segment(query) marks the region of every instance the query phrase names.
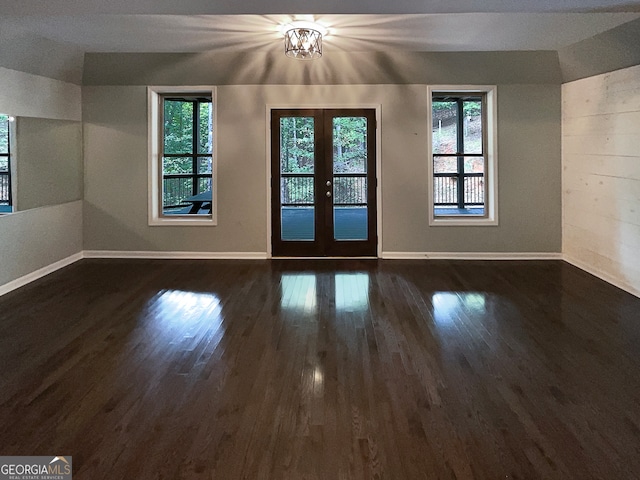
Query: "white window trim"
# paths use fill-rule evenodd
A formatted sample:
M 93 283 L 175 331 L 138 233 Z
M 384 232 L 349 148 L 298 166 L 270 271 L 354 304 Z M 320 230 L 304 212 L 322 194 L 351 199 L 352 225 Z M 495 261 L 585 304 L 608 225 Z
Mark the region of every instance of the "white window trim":
M 217 129 L 217 110 L 216 87 L 212 86 L 169 86 L 165 87 L 147 86 L 148 103 L 148 225 L 153 226 L 217 226 Z M 159 120 L 162 94 L 192 94 L 199 93 L 204 95 L 211 96 L 213 109 L 213 141 L 212 164 L 212 215 L 172 216 L 161 216 L 161 178 L 160 161 L 161 147 L 160 143 L 161 135 Z
M 428 87 L 428 153 L 429 157 L 428 166 L 428 196 L 429 226 L 498 226 L 498 176 L 497 133 L 497 86 L 457 85 L 436 85 Z M 439 217 L 434 216 L 433 167 L 433 134 L 432 101 L 433 95 L 441 92 L 454 93 L 486 93 L 487 145 L 486 151 L 487 163 L 485 201 L 485 210 L 487 214 L 481 218 L 469 216 Z

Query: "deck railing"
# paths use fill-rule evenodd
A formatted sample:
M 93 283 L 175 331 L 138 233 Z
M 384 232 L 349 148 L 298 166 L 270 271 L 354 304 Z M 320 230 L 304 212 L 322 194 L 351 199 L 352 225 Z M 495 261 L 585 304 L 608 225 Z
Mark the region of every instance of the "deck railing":
M 0 172 L 0 205 L 9 205 L 11 198 L 10 183 L 9 172 Z
M 434 173 L 434 205 L 441 206 L 457 206 L 461 208 L 474 205 L 484 205 L 484 173 L 466 173 L 462 175 L 463 189 L 462 195 L 459 195 L 460 174 L 454 173 Z
M 334 204 L 343 205 L 363 205 L 367 203 L 367 181 L 366 174 L 334 174 L 333 183 L 333 187 L 329 187 L 332 191 L 333 200 Z M 313 205 L 315 201 L 315 192 L 314 183 L 315 179 L 313 174 L 281 174 L 281 201 L 282 205 Z
M 173 175 L 165 175 L 163 179 L 163 204 L 164 208 L 182 206 L 184 206 L 183 201 L 184 199 L 212 189 L 212 179 L 211 174 L 175 174 Z M 197 184 L 194 190 L 194 180 L 196 180 Z

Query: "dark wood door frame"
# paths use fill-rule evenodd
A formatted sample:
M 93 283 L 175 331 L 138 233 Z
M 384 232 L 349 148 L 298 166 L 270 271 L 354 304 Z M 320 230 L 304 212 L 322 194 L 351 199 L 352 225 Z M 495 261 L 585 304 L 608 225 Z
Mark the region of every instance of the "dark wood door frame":
M 270 117 L 271 125 L 271 222 L 272 230 L 271 247 L 273 256 L 377 256 L 378 243 L 377 228 L 377 201 L 376 110 L 372 108 L 356 108 L 336 109 L 272 109 Z M 315 241 L 285 241 L 281 239 L 280 184 L 280 118 L 295 117 L 314 117 L 314 144 L 316 163 L 314 170 Z M 334 117 L 367 117 L 367 215 L 367 240 L 335 240 L 334 235 L 333 206 L 333 197 L 326 197 L 326 181 L 331 181 L 331 191 L 333 192 L 334 177 L 333 166 L 333 121 Z

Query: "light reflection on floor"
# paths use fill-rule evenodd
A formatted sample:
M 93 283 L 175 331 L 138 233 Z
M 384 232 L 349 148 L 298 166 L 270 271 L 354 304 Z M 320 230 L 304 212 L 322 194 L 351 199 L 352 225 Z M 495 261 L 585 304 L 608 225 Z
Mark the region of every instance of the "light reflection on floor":
M 148 304 L 149 309 L 154 312 L 149 317 L 151 323 L 147 326 L 152 328 L 155 334 L 166 339 L 168 343 L 177 345 L 203 335 L 213 333 L 219 330 L 223 331 L 220 301 L 216 294 L 175 290 L 162 290 Z
M 369 303 L 369 276 L 365 273 L 351 273 L 347 274 L 335 274 L 335 300 L 336 310 L 341 311 L 363 311 L 368 309 Z
M 450 326 L 456 324 L 460 319 L 462 315 L 470 316 L 486 314 L 486 294 L 481 292 L 437 292 L 432 295 L 433 312 L 435 323 L 442 327 Z
M 311 313 L 315 313 L 317 309 L 316 274 L 283 274 L 281 279 L 282 291 L 280 302 L 282 308 L 288 310 L 298 310 Z
M 318 279 L 315 274 L 303 273 L 301 274 L 283 274 L 281 278 L 282 290 L 280 300 L 281 308 L 291 311 L 299 311 L 312 314 L 317 313 Z M 336 311 L 358 312 L 367 310 L 369 306 L 369 276 L 365 273 L 336 273 L 332 277 L 334 300 Z

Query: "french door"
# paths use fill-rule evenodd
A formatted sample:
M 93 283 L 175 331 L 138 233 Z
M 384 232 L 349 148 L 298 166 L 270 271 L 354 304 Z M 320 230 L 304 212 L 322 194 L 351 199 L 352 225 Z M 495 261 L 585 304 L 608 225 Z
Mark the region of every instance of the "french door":
M 273 109 L 271 115 L 272 234 L 272 255 L 278 256 L 377 256 L 375 144 L 375 109 Z

